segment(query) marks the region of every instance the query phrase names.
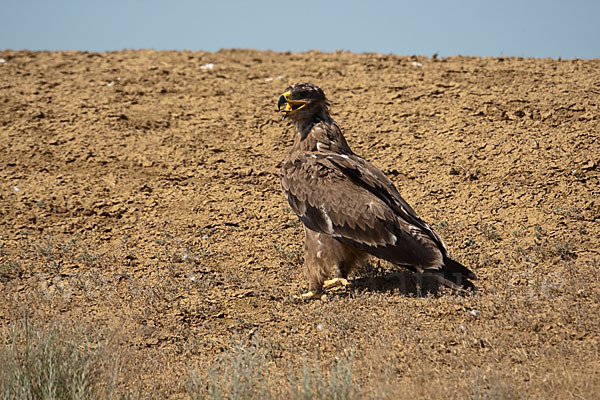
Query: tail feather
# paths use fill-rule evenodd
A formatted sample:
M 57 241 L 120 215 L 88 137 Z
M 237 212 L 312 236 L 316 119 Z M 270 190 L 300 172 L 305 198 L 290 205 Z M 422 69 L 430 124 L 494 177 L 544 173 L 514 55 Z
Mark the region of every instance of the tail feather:
M 477 280 L 477 276 L 470 270 L 460 263 L 450 258 L 445 257 L 444 262 L 444 266 L 442 270 L 445 274 L 447 273 L 454 274 L 458 274 L 462 275 L 471 280 Z
M 428 270 L 426 274 L 433 277 L 443 284 L 449 287 L 460 290 L 471 290 L 475 291 L 476 289 L 471 280 L 478 280 L 475 274 L 463 265 L 458 262 L 447 257 L 445 257 L 443 266 L 441 269 L 436 271 Z

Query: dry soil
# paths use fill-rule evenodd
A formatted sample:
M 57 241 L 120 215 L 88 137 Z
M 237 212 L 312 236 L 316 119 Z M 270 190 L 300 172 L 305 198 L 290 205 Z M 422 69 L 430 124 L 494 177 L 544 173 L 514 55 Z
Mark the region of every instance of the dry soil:
M 309 370 L 320 380 L 335 374 L 335 365 L 352 365 L 351 393 L 363 398 L 600 398 L 600 60 L 453 57 L 433 58 L 339 52 L 280 53 L 230 49 L 214 53 L 142 50 L 104 53 L 4 51 L 0 51 L 0 252 L 0 346 L 10 345 L 9 328 L 26 317 L 42 328 L 50 326 L 75 327 L 100 337 L 118 358 L 118 391 L 143 397 L 187 398 L 189 377 L 196 365 L 200 393 L 208 394 L 210 370 L 217 385 L 228 388 L 225 355 L 254 357 L 261 385 L 275 396 L 293 393 L 293 382 Z M 292 140 L 292 127 L 275 112 L 277 98 L 289 84 L 305 80 L 321 86 L 332 103 L 331 110 L 353 150 L 378 166 L 394 181 L 406 200 L 444 237 L 452 255 L 477 273 L 479 293 L 473 296 L 427 290 L 412 275 L 378 262 L 354 276 L 352 288 L 335 291 L 324 301 L 301 302 L 293 298 L 308 288 L 302 273 L 303 229 L 280 193 L 279 168 Z

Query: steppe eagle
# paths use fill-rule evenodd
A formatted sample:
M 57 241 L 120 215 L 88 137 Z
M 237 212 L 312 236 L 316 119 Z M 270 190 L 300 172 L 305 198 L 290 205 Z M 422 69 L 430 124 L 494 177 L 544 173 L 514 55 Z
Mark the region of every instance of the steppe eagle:
M 305 274 L 309 282 L 310 291 L 301 296 L 305 298 L 320 298 L 324 288 L 348 284 L 347 276 L 371 255 L 416 272 L 431 275 L 444 285 L 461 290 L 473 288 L 474 273 L 449 257 L 447 248 L 442 239 L 427 223 L 423 221 L 402 197 L 390 179 L 369 162 L 352 152 L 338 125 L 328 113 L 329 104 L 322 89 L 310 83 L 299 83 L 288 87 L 278 100 L 278 109 L 282 114 L 282 119 L 292 119 L 295 130 L 294 144 L 283 162 L 281 170 L 282 190 L 291 207 L 303 223 L 305 232 Z M 333 272 L 334 278 L 328 280 Z

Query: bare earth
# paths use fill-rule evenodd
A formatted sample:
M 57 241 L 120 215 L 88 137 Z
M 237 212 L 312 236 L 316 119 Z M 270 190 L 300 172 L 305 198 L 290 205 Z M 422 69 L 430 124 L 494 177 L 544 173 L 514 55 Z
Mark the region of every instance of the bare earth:
M 200 391 L 207 395 L 209 371 L 223 368 L 223 355 L 250 349 L 259 354 L 261 382 L 274 396 L 290 394 L 290 376 L 300 379 L 303 365 L 319 365 L 323 379 L 335 365 L 352 360 L 352 394 L 362 398 L 600 398 L 600 60 L 569 60 L 453 57 L 443 59 L 343 53 L 279 53 L 232 49 L 215 53 L 143 51 L 101 53 L 0 51 L 0 149 L 0 346 L 9 346 L 9 328 L 26 317 L 42 328 L 51 326 L 72 327 L 101 339 L 118 357 L 118 391 L 161 398 L 187 398 L 189 377 L 196 365 Z M 465 297 L 444 289 L 439 293 L 417 284 L 416 277 L 382 262 L 353 276 L 353 287 L 332 292 L 326 301 L 301 302 L 293 298 L 308 288 L 302 273 L 303 229 L 280 192 L 279 168 L 292 140 L 292 128 L 274 112 L 277 98 L 289 84 L 305 80 L 320 86 L 332 102 L 331 110 L 353 150 L 381 168 L 394 181 L 406 200 L 444 237 L 452 256 L 477 273 L 479 294 Z

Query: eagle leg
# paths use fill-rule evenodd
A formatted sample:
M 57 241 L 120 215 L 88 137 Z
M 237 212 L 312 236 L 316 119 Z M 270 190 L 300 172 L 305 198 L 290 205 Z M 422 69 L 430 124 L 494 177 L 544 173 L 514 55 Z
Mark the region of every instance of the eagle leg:
M 344 278 L 337 277 L 332 279 L 324 281 L 323 286 L 324 290 L 326 288 L 331 288 L 338 287 L 342 286 L 347 287 L 349 284 L 348 280 Z

